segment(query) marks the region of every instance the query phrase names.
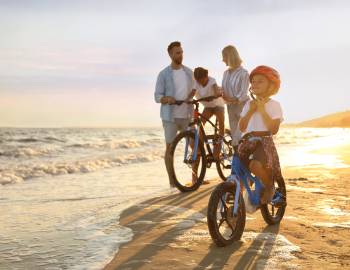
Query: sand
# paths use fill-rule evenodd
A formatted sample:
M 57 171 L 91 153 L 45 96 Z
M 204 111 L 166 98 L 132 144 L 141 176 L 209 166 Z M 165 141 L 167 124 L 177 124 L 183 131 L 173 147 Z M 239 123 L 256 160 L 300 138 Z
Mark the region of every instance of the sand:
M 132 229 L 134 233 L 133 240 L 121 246 L 119 251 L 105 269 L 350 269 L 350 161 L 349 157 L 350 146 L 342 147 L 338 149 L 333 149 L 349 167 L 331 169 L 324 167 L 305 167 L 287 168 L 283 170 L 287 186 L 288 204 L 284 218 L 279 225 L 269 226 L 265 223 L 259 211 L 251 215 L 248 214 L 245 230 L 241 240 L 229 246 L 222 248 L 217 247 L 212 241 L 208 232 L 206 220 L 207 203 L 211 192 L 221 180 L 211 180 L 210 185 L 203 185 L 198 191 L 186 194 L 178 193 L 145 201 L 128 209 L 121 214 L 120 224 Z

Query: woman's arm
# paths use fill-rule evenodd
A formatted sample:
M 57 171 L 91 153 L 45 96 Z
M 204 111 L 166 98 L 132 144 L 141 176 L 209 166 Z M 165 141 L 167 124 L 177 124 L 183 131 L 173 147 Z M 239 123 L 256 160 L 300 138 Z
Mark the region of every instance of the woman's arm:
M 222 91 L 217 85 L 218 84 L 213 84 L 212 88 L 213 86 L 214 96 L 218 97 L 222 96 L 223 92 Z
M 228 104 L 238 104 L 239 102 L 239 100 L 238 99 L 234 97 L 230 97 L 226 95 L 224 94 L 226 93 L 223 93 L 223 97 L 224 101 Z
M 249 74 L 246 70 L 238 79 L 238 91 L 236 96 L 240 102 L 246 99 L 248 94 L 249 84 L 250 84 L 249 79 Z

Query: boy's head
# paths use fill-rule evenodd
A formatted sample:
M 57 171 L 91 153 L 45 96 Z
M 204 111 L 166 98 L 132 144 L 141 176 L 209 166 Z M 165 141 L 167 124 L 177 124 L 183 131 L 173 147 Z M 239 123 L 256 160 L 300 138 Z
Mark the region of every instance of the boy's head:
M 167 50 L 169 55 L 173 62 L 179 65 L 181 65 L 183 60 L 183 51 L 181 45 L 182 44 L 178 41 L 174 41 L 169 44 Z
M 279 73 L 274 69 L 270 67 L 266 66 L 258 66 L 251 72 L 249 77 L 252 88 L 253 93 L 257 95 L 257 96 L 268 97 L 273 95 L 277 93 L 280 87 L 281 82 Z
M 208 77 L 208 70 L 205 69 L 201 67 L 196 67 L 194 71 L 194 77 L 197 82 L 203 86 L 205 86 L 207 83 L 209 78 Z

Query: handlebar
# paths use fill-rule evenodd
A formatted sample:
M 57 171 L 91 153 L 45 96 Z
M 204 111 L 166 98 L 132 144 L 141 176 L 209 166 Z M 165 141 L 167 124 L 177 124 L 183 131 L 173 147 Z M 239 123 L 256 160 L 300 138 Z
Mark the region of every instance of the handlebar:
M 180 105 L 184 103 L 189 104 L 197 104 L 202 101 L 206 101 L 209 102 L 222 96 L 209 96 L 207 97 L 202 98 L 195 100 L 195 99 L 187 101 L 188 100 L 177 100 L 175 101 L 175 105 Z

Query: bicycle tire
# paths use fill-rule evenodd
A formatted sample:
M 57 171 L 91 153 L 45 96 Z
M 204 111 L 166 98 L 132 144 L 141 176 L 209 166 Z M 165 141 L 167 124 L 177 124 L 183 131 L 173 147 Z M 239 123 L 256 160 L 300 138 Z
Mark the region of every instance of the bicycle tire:
M 221 247 L 226 246 L 240 239 L 243 233 L 245 226 L 246 218 L 246 214 L 245 207 L 242 195 L 240 192 L 238 203 L 239 201 L 238 212 L 235 224 L 236 224 L 234 229 L 231 228 L 232 233 L 227 240 L 221 233 L 220 230 L 220 226 L 217 222 L 217 210 L 219 206 L 220 201 L 222 201 L 222 197 L 227 193 L 233 194 L 233 199 L 235 194 L 236 189 L 236 185 L 231 182 L 223 182 L 218 185 L 214 190 L 211 195 L 209 200 L 207 214 L 207 223 L 210 234 L 212 239 L 217 246 Z M 226 221 L 228 225 L 228 222 L 226 217 Z M 224 223 L 222 221 L 221 225 Z M 229 209 L 225 210 L 228 211 Z
M 265 221 L 268 225 L 274 225 L 280 223 L 284 215 L 287 204 L 278 208 L 276 214 L 274 214 L 274 208 L 276 208 L 270 204 L 262 204 L 260 210 L 262 215 Z M 286 201 L 287 201 L 286 190 L 286 188 L 285 183 L 283 178 L 280 178 L 277 182 L 277 186 L 278 186 L 276 190 L 280 192 L 284 195 Z M 271 205 L 271 213 L 269 207 L 269 206 Z
M 229 136 L 229 139 L 224 139 L 223 142 L 225 144 L 224 146 L 228 151 L 230 159 L 232 161 L 233 154 L 232 139 L 231 133 L 229 129 L 226 129 L 225 132 L 225 137 Z M 216 160 L 216 165 L 217 171 L 220 177 L 223 181 L 226 181 L 228 176 L 231 174 L 231 167 L 230 167 L 228 171 L 228 175 L 225 175 L 224 170 L 223 172 L 224 168 L 223 167 L 225 166 L 222 161 L 223 160 L 218 160 L 217 162 Z M 229 165 L 231 166 L 231 162 L 229 162 L 230 163 Z
M 197 190 L 202 183 L 205 176 L 206 170 L 206 164 L 205 151 L 203 143 L 199 138 L 198 147 L 198 148 L 200 152 L 201 164 L 200 172 L 196 182 L 194 185 L 190 186 L 183 185 L 179 180 L 176 174 L 174 166 L 174 154 L 177 146 L 181 139 L 188 137 L 194 140 L 195 136 L 193 132 L 191 131 L 186 131 L 179 133 L 175 138 L 172 144 L 171 144 L 169 153 L 170 155 L 170 171 L 171 175 L 173 178 L 175 186 L 182 192 L 188 192 Z

